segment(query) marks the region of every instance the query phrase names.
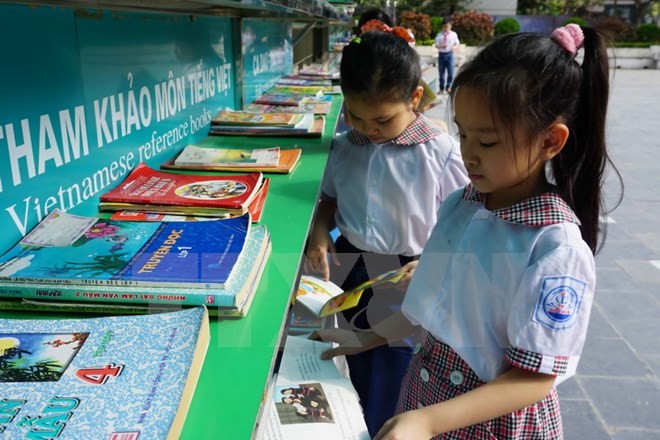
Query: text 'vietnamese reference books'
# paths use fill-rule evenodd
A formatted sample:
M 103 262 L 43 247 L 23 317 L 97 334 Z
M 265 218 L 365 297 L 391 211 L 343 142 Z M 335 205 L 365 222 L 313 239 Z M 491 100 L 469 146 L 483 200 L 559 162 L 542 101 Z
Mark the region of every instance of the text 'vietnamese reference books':
M 159 166 L 164 169 L 207 171 L 259 171 L 263 173 L 279 173 L 283 174 L 291 172 L 300 159 L 302 152 L 301 148 L 283 149 L 278 147 L 262 148 L 245 148 L 203 147 L 192 145 L 187 145 L 177 156 Z
M 333 360 L 320 360 L 320 354 L 331 347 L 332 344 L 289 335 L 286 341 L 277 379 L 270 392 L 270 397 L 264 409 L 265 413 L 257 430 L 257 439 L 262 440 L 306 439 L 325 440 L 368 440 L 369 436 L 357 394 L 349 378 L 342 374 Z
M 207 311 L 203 306 L 170 313 L 78 319 L 0 319 L 0 378 L 2 392 L 0 426 L 3 438 L 76 439 L 98 438 L 124 440 L 151 439 L 177 439 L 182 429 L 199 376 L 210 339 Z
M 344 291 L 338 286 L 333 283 L 311 275 L 302 275 L 299 285 L 296 297 L 296 303 L 299 303 L 306 308 L 317 317 L 325 317 L 351 308 L 357 305 L 364 290 L 381 286 L 388 284 L 394 286 L 400 281 L 404 274 L 396 269 L 382 274 L 365 282 L 350 290 Z
M 241 317 L 247 313 L 270 253 L 270 237 L 265 225 L 248 226 L 250 219 L 246 217 L 208 222 L 127 222 L 99 219 L 86 231 L 93 231 L 92 236 L 83 234 L 67 245 L 59 235 L 62 246 L 15 245 L 0 261 L 0 297 L 9 298 L 15 302 L 3 302 L 0 309 L 48 310 L 45 304 L 28 304 L 23 300 L 45 301 L 54 303 L 67 302 L 92 303 L 85 312 L 134 313 L 135 307 L 144 306 L 146 312 L 158 305 L 176 306 L 206 305 L 211 307 L 211 315 Z M 130 275 L 143 268 L 150 273 L 150 281 L 136 283 Z M 60 228 L 65 231 L 73 228 L 65 221 L 69 214 L 59 213 L 64 219 Z M 126 248 L 120 247 L 112 251 L 117 239 L 126 243 Z M 222 222 L 240 226 L 228 232 Z M 232 251 L 233 242 L 244 243 L 236 253 Z M 72 224 L 85 221 L 86 217 L 73 216 Z M 130 305 L 132 310 L 121 310 L 120 305 Z M 161 239 L 163 246 L 152 251 Z M 133 264 L 134 270 L 124 270 Z M 167 230 L 175 233 L 167 235 Z M 144 233 L 139 231 L 158 231 Z
M 111 211 L 126 210 L 156 212 L 170 214 L 184 214 L 196 216 L 208 216 L 241 215 L 246 213 L 250 204 L 256 196 L 263 180 L 263 175 L 259 172 L 230 176 L 220 176 L 184 174 L 155 170 L 141 162 L 117 187 L 100 196 L 99 211 Z
M 229 279 L 243 249 L 251 223 L 248 215 L 214 222 L 137 222 L 121 221 L 74 215 L 55 209 L 29 233 L 0 258 L 0 284 L 30 283 L 158 287 L 223 288 Z

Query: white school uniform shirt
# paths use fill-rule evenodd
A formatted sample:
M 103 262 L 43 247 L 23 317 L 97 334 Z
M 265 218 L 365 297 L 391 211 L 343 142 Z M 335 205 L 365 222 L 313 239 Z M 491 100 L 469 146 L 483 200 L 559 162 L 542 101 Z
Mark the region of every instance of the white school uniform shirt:
M 322 184 L 322 199 L 337 203 L 336 223 L 340 232 L 353 245 L 363 250 L 381 254 L 414 256 L 420 254 L 436 221 L 437 211 L 446 196 L 455 190 L 464 186 L 468 181 L 457 142 L 443 130 L 431 123 L 428 118 L 420 114 L 399 136 L 383 144 L 374 144 L 365 136 L 353 129 L 333 140 Z
M 445 44 L 445 48 L 438 48 L 439 52 L 447 53 L 452 52 L 454 47 L 459 45 L 460 43 L 457 33 L 453 31 L 450 31 L 446 34 L 442 31 L 436 35 L 435 40 L 435 47 L 441 44 Z
M 546 193 L 505 209 L 490 211 L 483 206 L 484 196 L 469 186 L 450 195 L 441 208 L 439 220 L 428 241 L 407 291 L 402 308 L 404 315 L 450 346 L 475 372 L 482 381 L 490 381 L 513 366 L 542 373 L 558 376 L 556 384 L 574 375 L 585 339 L 595 287 L 595 266 L 593 254 L 581 236 L 578 219 L 565 202 L 555 193 Z

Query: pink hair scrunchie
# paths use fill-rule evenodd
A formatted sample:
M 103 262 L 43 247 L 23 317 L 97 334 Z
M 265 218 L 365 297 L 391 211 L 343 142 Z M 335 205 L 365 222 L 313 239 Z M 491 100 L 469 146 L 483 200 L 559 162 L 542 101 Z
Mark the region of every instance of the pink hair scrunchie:
M 584 41 L 584 35 L 582 30 L 578 24 L 568 24 L 564 26 L 556 29 L 552 33 L 550 38 L 561 46 L 574 57 L 582 46 Z

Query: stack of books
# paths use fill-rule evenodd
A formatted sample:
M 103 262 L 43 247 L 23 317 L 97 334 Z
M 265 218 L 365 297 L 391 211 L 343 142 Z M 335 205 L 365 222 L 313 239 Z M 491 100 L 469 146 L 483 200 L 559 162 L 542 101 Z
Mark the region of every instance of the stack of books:
M 312 64 L 302 68 L 298 71 L 298 75 L 302 77 L 309 78 L 325 79 L 334 80 L 338 80 L 340 76 L 339 68 L 329 68 L 323 65 L 319 64 Z
M 248 212 L 251 205 L 258 202 L 260 196 L 265 197 L 267 189 L 264 185 L 263 173 L 259 172 L 228 176 L 182 174 L 153 169 L 141 162 L 117 187 L 100 196 L 99 211 L 126 211 L 213 217 L 221 217 L 240 216 Z
M 302 149 L 298 148 L 283 149 L 279 147 L 259 148 L 237 148 L 216 146 L 210 147 L 204 146 L 188 145 L 173 158 L 161 165 L 160 169 L 208 171 L 239 171 L 286 174 L 291 172 L 298 162 L 302 153 Z
M 143 313 L 168 310 L 174 307 L 206 305 L 211 315 L 242 318 L 248 311 L 270 253 L 270 237 L 266 225 L 252 225 L 248 214 L 240 217 L 209 222 L 133 222 L 74 215 L 56 210 L 52 212 L 18 243 L 0 258 L 0 309 L 50 310 L 103 313 Z
M 297 137 L 320 137 L 323 131 L 325 120 L 323 116 L 306 113 L 294 112 L 280 113 L 245 111 L 223 110 L 212 119 L 209 131 L 209 135 L 240 136 L 274 136 Z M 295 95 L 279 95 L 289 99 Z M 298 105 L 298 100 L 291 105 Z
M 322 86 L 331 87 L 333 82 L 330 79 L 318 78 L 300 75 L 283 75 L 277 82 L 278 85 L 285 85 L 308 86 Z

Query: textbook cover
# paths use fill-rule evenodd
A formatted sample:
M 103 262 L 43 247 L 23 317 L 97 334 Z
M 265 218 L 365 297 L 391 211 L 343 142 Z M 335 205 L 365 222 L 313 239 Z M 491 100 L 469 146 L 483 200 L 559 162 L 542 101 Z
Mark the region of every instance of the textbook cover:
M 251 223 L 249 214 L 239 217 L 211 222 L 132 222 L 73 215 L 59 210 L 54 210 L 29 233 L 0 258 L 0 285 L 25 283 L 95 285 L 207 288 L 223 288 L 228 281 L 243 249 Z
M 88 439 L 97 438 L 123 440 L 178 438 L 184 423 L 210 340 L 208 315 L 205 307 L 200 307 L 169 313 L 78 319 L 0 319 L 0 370 L 1 394 L 0 431 L 4 438 L 59 439 Z
M 30 282 L 10 283 L 0 282 L 0 298 L 5 298 L 12 301 L 3 300 L 0 309 L 11 310 L 30 310 L 35 303 L 30 304 L 26 300 L 52 303 L 55 307 L 50 311 L 65 310 L 65 303 L 90 303 L 86 310 L 66 310 L 99 313 L 126 313 L 121 308 L 128 307 L 137 312 L 139 307 L 144 307 L 141 313 L 149 313 L 161 306 L 182 306 L 205 305 L 210 308 L 210 313 L 224 316 L 241 317 L 249 305 L 249 299 L 258 286 L 260 278 L 269 256 L 271 247 L 270 236 L 265 225 L 256 225 L 251 227 L 244 247 L 228 281 L 223 288 L 159 287 L 148 287 L 125 285 L 93 284 L 94 280 L 73 284 L 59 284 Z M 33 307 L 38 310 L 49 311 L 47 307 Z M 188 222 L 198 224 L 215 222 Z M 136 222 L 145 224 L 149 222 Z
M 185 174 L 156 170 L 141 162 L 122 182 L 113 189 L 100 196 L 100 211 L 134 210 L 209 216 L 227 214 L 240 215 L 245 213 L 258 191 L 262 183 L 263 175 L 259 172 L 230 176 Z

